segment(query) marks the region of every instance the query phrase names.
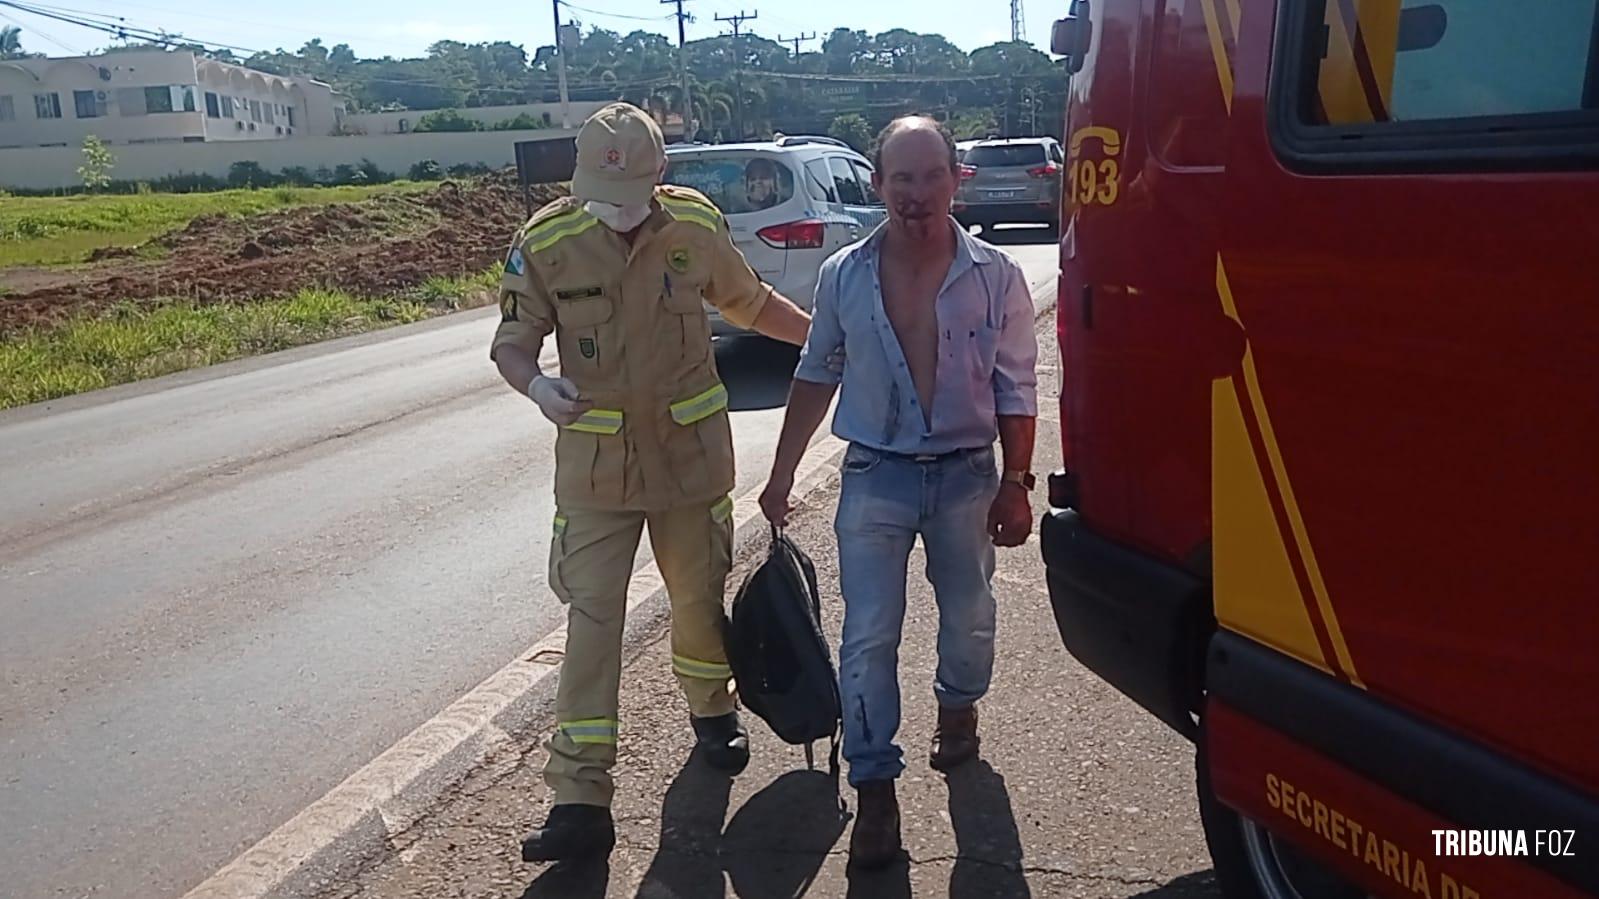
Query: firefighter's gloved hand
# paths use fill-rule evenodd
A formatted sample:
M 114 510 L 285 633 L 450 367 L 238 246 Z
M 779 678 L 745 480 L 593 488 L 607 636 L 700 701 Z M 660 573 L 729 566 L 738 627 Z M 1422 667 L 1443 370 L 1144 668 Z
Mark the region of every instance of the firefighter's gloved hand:
M 528 387 L 528 395 L 538 406 L 544 416 L 562 428 L 571 425 L 592 408 L 592 402 L 582 398 L 576 385 L 567 378 L 551 378 L 541 374 L 533 378 Z

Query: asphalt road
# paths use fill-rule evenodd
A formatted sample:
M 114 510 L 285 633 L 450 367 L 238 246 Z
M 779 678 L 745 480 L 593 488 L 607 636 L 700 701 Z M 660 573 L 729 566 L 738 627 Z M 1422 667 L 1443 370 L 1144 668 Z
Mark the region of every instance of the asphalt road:
M 0 414 L 0 757 L 0 868 L 10 897 L 180 895 L 558 625 L 558 605 L 542 581 L 551 516 L 552 430 L 532 405 L 506 389 L 486 358 L 494 311 L 482 311 Z M 739 493 L 759 487 L 775 446 L 793 353 L 762 341 L 734 340 L 717 353 L 733 402 Z M 1055 246 L 1000 232 L 1035 284 L 1053 279 Z

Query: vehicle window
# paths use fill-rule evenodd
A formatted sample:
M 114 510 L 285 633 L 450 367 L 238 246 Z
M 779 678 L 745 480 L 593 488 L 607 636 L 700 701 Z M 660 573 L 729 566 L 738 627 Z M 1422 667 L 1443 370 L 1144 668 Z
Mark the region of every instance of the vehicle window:
M 870 166 L 856 160 L 849 160 L 865 197 L 865 204 L 872 206 L 884 206 L 883 202 L 872 185 L 872 177 L 873 171 Z
M 807 183 L 810 188 L 810 193 L 817 199 L 833 203 L 839 203 L 837 191 L 834 185 L 833 178 L 825 159 L 814 159 L 805 163 L 804 168 Z
M 993 167 L 1037 165 L 1045 162 L 1045 151 L 1042 144 L 1017 144 L 1015 145 L 981 145 L 971 149 L 964 160 L 965 164 L 975 167 Z
M 781 162 L 765 156 L 754 157 L 690 158 L 669 159 L 665 182 L 694 189 L 706 195 L 726 214 L 748 213 L 771 208 L 792 198 L 795 191 L 794 174 Z
M 1064 163 L 1064 158 L 1061 146 L 1052 142 L 1049 147 L 1050 158 L 1057 163 Z
M 833 175 L 834 183 L 840 202 L 846 205 L 867 205 L 866 197 L 848 160 L 842 157 L 833 156 L 828 159 Z
M 1395 3 L 1355 4 L 1322 2 L 1316 20 L 1323 24 L 1327 49 L 1317 64 L 1315 93 L 1301 110 L 1302 121 L 1311 125 L 1404 122 L 1494 116 L 1518 116 L 1592 109 L 1599 103 L 1591 84 L 1596 3 L 1592 0 L 1554 0 L 1511 7 L 1495 0 L 1407 0 Z

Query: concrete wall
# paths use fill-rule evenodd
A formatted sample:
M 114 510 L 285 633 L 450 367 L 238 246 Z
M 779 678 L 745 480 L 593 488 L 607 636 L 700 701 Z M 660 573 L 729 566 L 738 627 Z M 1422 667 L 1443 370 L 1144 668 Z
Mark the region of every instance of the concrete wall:
M 0 61 L 0 98 L 9 98 L 9 118 L 0 118 L 0 148 L 69 145 L 77 148 L 90 133 L 113 145 L 194 141 L 256 141 L 331 134 L 337 122 L 337 102 L 328 85 L 306 79 L 285 78 L 197 57 L 192 52 L 135 51 L 88 57 Z M 151 110 L 146 103 L 146 88 L 164 90 L 174 111 Z M 35 96 L 54 97 L 61 117 L 38 117 Z M 75 101 L 74 91 L 94 92 L 93 107 L 80 110 Z M 223 115 L 221 97 L 231 98 L 235 108 L 231 119 Z M 208 93 L 218 98 L 217 116 L 208 115 Z M 291 107 L 295 125 L 289 125 Z
M 536 131 L 433 133 L 356 137 L 313 137 L 251 143 L 219 142 L 119 146 L 111 148 L 116 161 L 110 177 L 120 180 L 152 180 L 182 172 L 226 176 L 234 161 L 255 161 L 270 172 L 297 165 L 312 170 L 344 164 L 357 165 L 368 158 L 383 170 L 403 176 L 414 163 L 431 158 L 445 168 L 460 164 L 482 164 L 496 167 L 514 164 L 514 142 L 573 134 L 556 129 Z M 0 149 L 0 188 L 51 189 L 77 186 L 82 182 L 75 169 L 83 163 L 79 147 Z
M 344 120 L 347 127 L 360 130 L 370 135 L 407 133 L 414 129 L 421 119 L 435 110 L 404 110 L 406 111 L 345 114 Z M 561 107 L 559 103 L 539 103 L 533 104 L 463 108 L 456 110 L 464 117 L 490 125 L 526 114 L 538 119 L 548 112 L 553 127 L 559 128 L 561 123 Z M 579 101 L 570 104 L 572 126 L 576 128 L 591 114 L 607 104 L 603 102 Z

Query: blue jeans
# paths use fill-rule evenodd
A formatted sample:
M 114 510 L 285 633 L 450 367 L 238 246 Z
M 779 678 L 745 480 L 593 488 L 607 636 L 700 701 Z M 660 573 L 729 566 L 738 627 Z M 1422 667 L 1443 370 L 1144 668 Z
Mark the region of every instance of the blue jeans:
M 918 462 L 852 444 L 845 457 L 836 523 L 845 614 L 840 660 L 845 755 L 851 784 L 895 778 L 904 770 L 903 753 L 895 739 L 901 715 L 897 665 L 906 603 L 907 562 L 917 535 L 922 538 L 939 614 L 938 664 L 933 692 L 940 706 L 953 709 L 969 707 L 989 688 L 994 658 L 995 606 L 991 586 L 996 554 L 986 531 L 987 516 L 999 484 L 993 447 L 955 454 L 930 462 Z

